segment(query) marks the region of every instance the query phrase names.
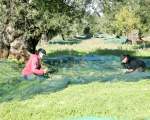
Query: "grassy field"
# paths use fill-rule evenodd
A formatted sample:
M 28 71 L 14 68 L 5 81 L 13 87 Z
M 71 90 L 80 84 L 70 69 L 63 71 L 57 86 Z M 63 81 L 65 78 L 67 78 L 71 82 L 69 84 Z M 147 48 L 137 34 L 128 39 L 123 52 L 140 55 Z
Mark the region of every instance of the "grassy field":
M 123 80 L 118 81 L 114 82 L 99 82 L 97 81 L 84 84 L 69 85 L 62 88 L 57 88 L 57 89 L 52 86 L 48 86 L 49 81 L 42 82 L 40 81 L 20 81 L 20 73 L 23 66 L 10 61 L 6 62 L 0 61 L 0 67 L 1 65 L 0 74 L 0 120 L 80 120 L 82 119 L 74 119 L 77 118 L 83 118 L 82 120 L 86 120 L 84 118 L 89 117 L 96 117 L 100 118 L 102 117 L 109 118 L 113 118 L 110 120 L 150 120 L 150 83 L 149 79 L 140 80 L 135 82 L 123 82 Z M 102 42 L 97 39 L 91 40 L 82 41 L 80 44 L 66 45 L 45 45 L 44 47 L 47 51 L 49 56 L 60 55 L 64 54 L 81 56 L 82 55 L 96 54 L 111 55 L 120 55 L 124 53 L 129 53 L 133 55 L 138 56 L 148 57 L 150 54 L 148 49 L 136 49 L 137 46 L 123 45 L 111 43 L 112 44 L 107 44 Z M 96 119 L 89 119 L 92 120 L 98 120 Z M 107 120 L 105 119 L 98 119 L 101 120 Z M 44 90 L 44 92 L 40 91 Z
M 76 85 L 70 86 L 63 90 L 49 94 L 40 94 L 35 96 L 31 99 L 18 101 L 16 100 L 9 102 L 4 102 L 0 104 L 0 120 L 66 120 L 77 117 L 85 117 L 89 116 L 106 117 L 113 118 L 116 120 L 150 120 L 150 103 L 149 105 L 150 97 L 150 81 L 147 80 L 143 81 L 134 83 L 130 82 L 104 83 L 94 82 L 89 84 L 81 85 Z
M 102 55 L 116 55 L 129 54 L 135 56 L 145 57 L 149 57 L 150 55 L 150 49 L 149 47 L 142 49 L 141 45 L 134 45 L 114 43 L 112 42 L 113 43 L 106 42 L 98 38 L 94 38 L 89 40 L 84 40 L 77 44 L 67 45 L 69 44 L 51 44 L 43 46 L 47 51 L 49 54 L 47 55 L 51 56 L 64 55 L 64 54 L 69 55 L 74 55 L 78 56 L 87 55 L 95 54 Z M 41 47 L 40 45 L 37 47 Z

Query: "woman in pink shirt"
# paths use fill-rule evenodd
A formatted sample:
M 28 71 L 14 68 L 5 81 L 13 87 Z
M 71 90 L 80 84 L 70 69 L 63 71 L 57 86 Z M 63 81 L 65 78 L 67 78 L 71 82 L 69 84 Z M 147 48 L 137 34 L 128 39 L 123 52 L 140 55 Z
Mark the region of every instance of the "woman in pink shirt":
M 43 55 L 46 55 L 46 51 L 44 49 L 40 48 L 36 53 L 31 55 L 24 68 L 22 71 L 22 74 L 25 79 L 33 78 L 32 77 L 33 75 L 40 76 L 38 77 L 42 76 L 47 73 L 47 70 L 46 69 L 42 69 L 41 66 L 41 60 L 43 57 Z

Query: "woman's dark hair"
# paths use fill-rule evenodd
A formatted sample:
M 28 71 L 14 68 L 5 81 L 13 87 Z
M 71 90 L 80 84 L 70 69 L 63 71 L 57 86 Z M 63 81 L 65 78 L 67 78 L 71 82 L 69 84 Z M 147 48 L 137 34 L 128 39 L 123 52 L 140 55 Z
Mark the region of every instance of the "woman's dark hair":
M 121 61 L 126 57 L 127 57 L 129 61 L 131 57 L 131 56 L 127 54 L 126 55 L 122 55 L 121 57 Z
M 40 52 L 46 55 L 46 51 L 42 48 L 39 48 L 38 50 L 38 54 Z

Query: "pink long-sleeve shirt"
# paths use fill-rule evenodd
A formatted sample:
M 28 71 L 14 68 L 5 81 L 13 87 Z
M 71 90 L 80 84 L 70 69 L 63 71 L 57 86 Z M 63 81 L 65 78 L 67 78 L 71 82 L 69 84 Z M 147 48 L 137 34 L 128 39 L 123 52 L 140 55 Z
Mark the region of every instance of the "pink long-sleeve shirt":
M 32 74 L 39 75 L 43 75 L 44 74 L 44 70 L 42 68 L 41 70 L 41 65 L 39 56 L 36 54 L 32 54 L 26 64 L 24 69 L 22 71 L 22 75 L 26 77 L 32 75 Z

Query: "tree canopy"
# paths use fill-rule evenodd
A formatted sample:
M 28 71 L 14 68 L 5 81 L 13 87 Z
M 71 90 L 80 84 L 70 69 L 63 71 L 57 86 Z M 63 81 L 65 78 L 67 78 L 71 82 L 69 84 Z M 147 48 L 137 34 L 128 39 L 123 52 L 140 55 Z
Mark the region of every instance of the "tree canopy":
M 69 32 L 71 32 L 70 26 L 74 23 L 79 20 L 83 14 L 84 13 L 80 10 L 76 10 L 75 7 L 67 5 L 63 0 L 7 0 L 3 0 L 1 1 L 0 2 L 0 6 L 1 10 L 0 12 L 1 16 L 0 23 L 1 48 L 3 52 L 3 48 L 7 48 L 4 50 L 8 52 L 6 53 L 8 54 L 4 56 L 8 56 L 9 52 L 8 51 L 10 51 L 13 43 L 17 41 L 19 42 L 17 43 L 21 42 L 24 44 L 21 48 L 17 48 L 15 49 L 20 49 L 24 48 L 28 50 L 30 52 L 34 52 L 37 44 L 43 34 L 45 34 L 50 38 L 51 38 L 55 35 L 60 34 L 69 34 Z
M 62 35 L 63 39 L 65 39 L 64 35 L 65 36 L 69 36 L 71 37 L 77 34 L 83 34 L 84 28 L 89 27 L 92 33 L 99 32 L 104 32 L 118 34 L 123 34 L 128 32 L 133 29 L 139 29 L 143 32 L 150 32 L 150 13 L 149 15 L 150 7 L 149 9 L 150 1 L 148 0 L 89 0 L 1 0 L 0 3 L 0 45 L 1 53 L 8 53 L 5 55 L 0 55 L 0 56 L 4 57 L 5 56 L 9 56 L 10 51 L 21 49 L 26 49 L 30 52 L 34 52 L 37 44 L 43 34 L 46 35 L 48 40 L 49 40 L 54 36 L 58 34 Z M 20 44 L 19 43 L 24 45 L 18 48 L 15 44 Z

